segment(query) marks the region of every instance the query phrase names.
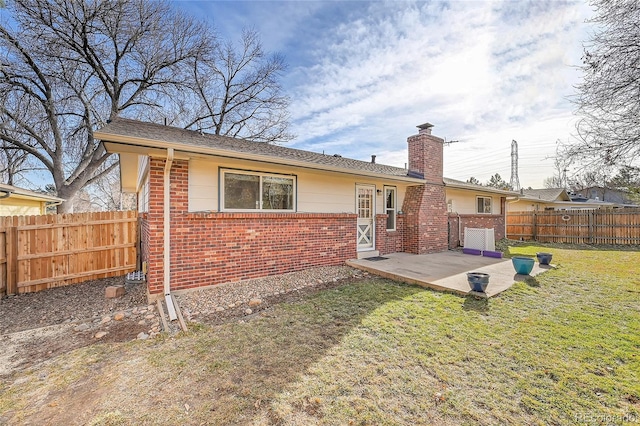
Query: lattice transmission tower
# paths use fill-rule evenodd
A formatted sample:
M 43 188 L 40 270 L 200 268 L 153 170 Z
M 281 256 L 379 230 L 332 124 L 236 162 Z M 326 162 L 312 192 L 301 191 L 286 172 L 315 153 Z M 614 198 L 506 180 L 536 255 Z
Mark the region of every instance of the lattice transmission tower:
M 518 148 L 516 140 L 512 140 L 511 147 L 511 176 L 510 183 L 512 190 L 516 191 L 520 191 L 520 185 L 518 175 Z

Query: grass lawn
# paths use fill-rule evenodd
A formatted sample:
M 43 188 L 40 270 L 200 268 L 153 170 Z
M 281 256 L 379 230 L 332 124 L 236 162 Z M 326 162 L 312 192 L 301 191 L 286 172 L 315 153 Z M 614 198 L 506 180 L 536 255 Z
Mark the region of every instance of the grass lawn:
M 558 267 L 488 300 L 477 300 L 372 278 L 323 291 L 298 302 L 278 305 L 251 320 L 212 327 L 200 325 L 177 337 L 115 345 L 95 345 L 71 352 L 38 366 L 3 378 L 0 384 L 0 424 L 205 424 L 364 425 L 627 424 L 640 422 L 640 252 L 522 245 L 508 248 L 511 256 L 550 250 Z

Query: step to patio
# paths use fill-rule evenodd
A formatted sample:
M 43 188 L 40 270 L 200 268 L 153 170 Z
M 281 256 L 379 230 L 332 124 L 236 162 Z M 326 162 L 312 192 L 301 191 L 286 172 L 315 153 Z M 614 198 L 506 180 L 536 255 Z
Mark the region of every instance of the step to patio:
M 363 259 L 372 257 L 376 257 L 380 256 L 380 252 L 377 250 L 366 250 L 362 251 L 358 251 L 357 254 L 357 259 Z

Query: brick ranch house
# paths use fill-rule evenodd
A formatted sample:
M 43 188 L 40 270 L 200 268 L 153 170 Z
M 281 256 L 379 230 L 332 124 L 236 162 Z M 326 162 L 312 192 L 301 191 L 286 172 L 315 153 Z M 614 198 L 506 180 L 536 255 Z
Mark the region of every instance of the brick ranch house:
M 120 156 L 122 191 L 137 193 L 142 227 L 141 243 L 142 259 L 146 266 L 149 297 L 154 299 L 170 292 L 296 271 L 315 266 L 340 265 L 349 259 L 398 252 L 421 254 L 448 250 L 449 243 L 447 206 L 443 173 L 443 140 L 431 134 L 432 124 L 420 125 L 418 134 L 408 137 L 409 169 L 288 148 L 133 120 L 117 118 L 95 133 L 107 150 Z

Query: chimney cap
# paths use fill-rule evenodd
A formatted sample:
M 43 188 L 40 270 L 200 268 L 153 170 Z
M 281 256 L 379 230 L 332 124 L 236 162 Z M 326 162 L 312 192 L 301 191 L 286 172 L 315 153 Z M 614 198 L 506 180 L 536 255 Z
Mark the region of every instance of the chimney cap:
M 433 124 L 427 122 L 427 123 L 422 124 L 417 126 L 417 127 L 419 130 L 418 134 L 431 134 L 431 129 L 433 126 Z

